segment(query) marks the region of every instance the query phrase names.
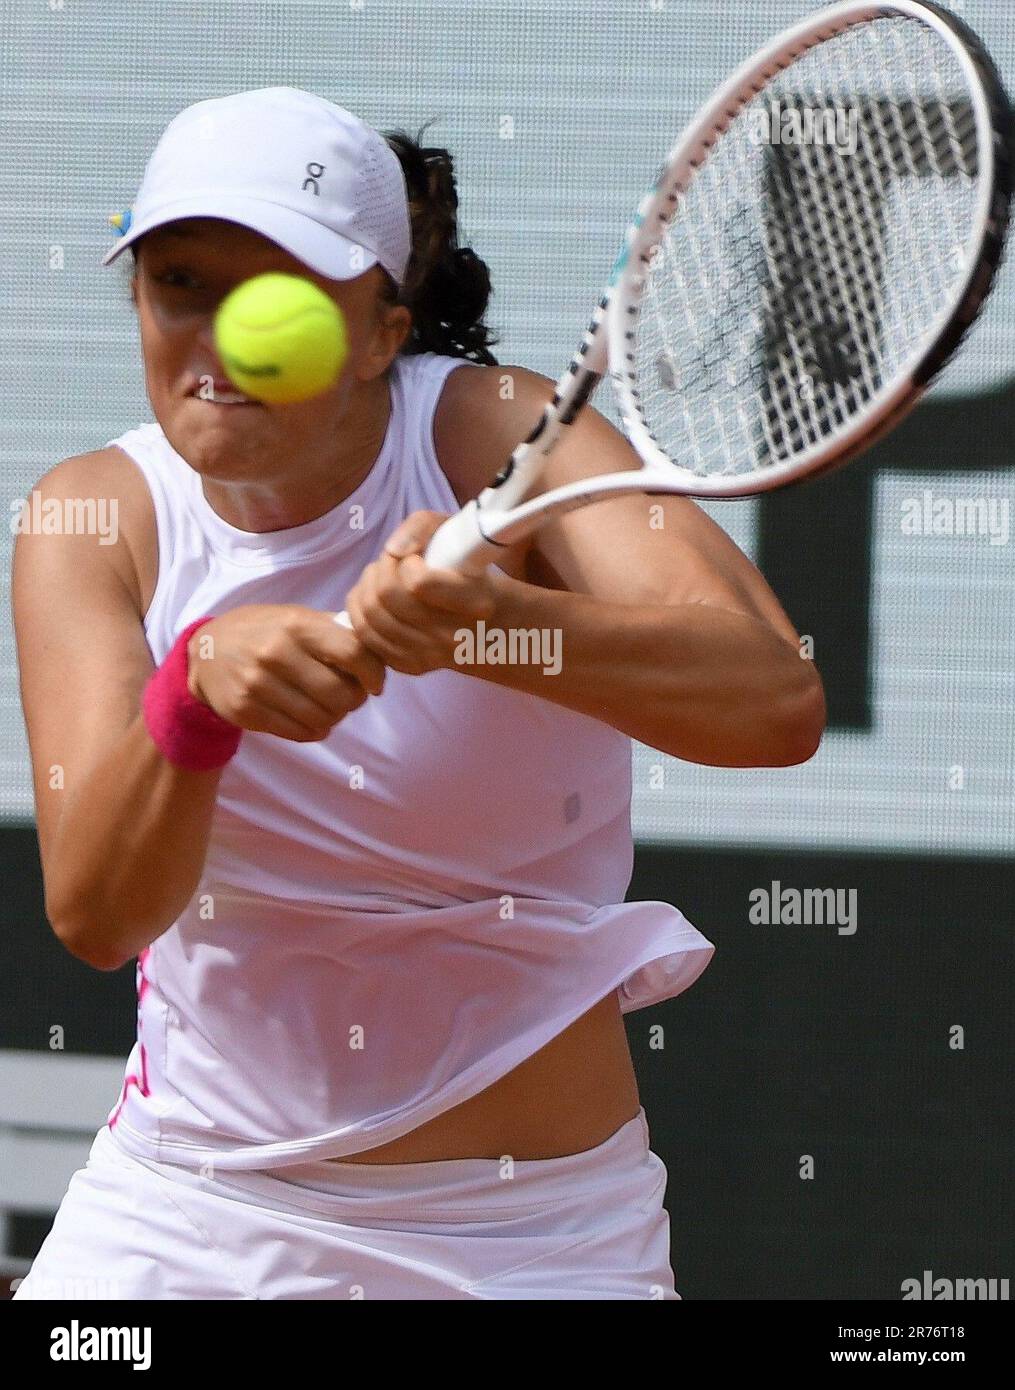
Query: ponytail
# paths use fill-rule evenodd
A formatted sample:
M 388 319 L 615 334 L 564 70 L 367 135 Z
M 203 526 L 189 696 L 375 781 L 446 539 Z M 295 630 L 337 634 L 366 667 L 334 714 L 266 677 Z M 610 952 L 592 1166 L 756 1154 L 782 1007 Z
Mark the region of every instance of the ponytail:
M 451 153 L 444 149 L 419 145 L 425 126 L 414 141 L 404 130 L 385 132 L 385 138 L 401 163 L 409 200 L 412 251 L 401 290 L 386 274 L 383 296 L 388 302 L 408 306 L 414 323 L 401 349 L 402 356 L 429 352 L 463 358 L 486 365 L 498 365 L 488 348 L 498 341 L 483 321 L 491 293 L 489 269 L 472 249 L 457 246 L 457 193 Z

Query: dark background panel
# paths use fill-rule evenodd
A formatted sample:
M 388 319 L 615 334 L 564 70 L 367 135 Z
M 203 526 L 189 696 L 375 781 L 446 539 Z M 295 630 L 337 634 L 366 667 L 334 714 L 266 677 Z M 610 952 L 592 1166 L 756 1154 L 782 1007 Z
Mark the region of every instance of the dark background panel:
M 847 468 L 759 498 L 757 564 L 801 634 L 814 637 L 826 694 L 829 729 L 872 729 L 873 723 L 871 700 L 873 652 L 872 648 L 871 561 L 875 519 L 874 490 L 880 472 L 941 476 L 949 493 L 967 470 L 1011 470 L 1015 435 L 1015 384 L 1010 383 L 980 396 L 932 397 L 885 439 Z
M 628 1030 L 654 1147 L 670 1168 L 667 1196 L 677 1288 L 684 1296 L 730 1299 L 899 1298 L 901 1281 L 929 1269 L 949 1277 L 1009 1277 L 1014 1273 L 1012 936 L 1015 871 L 1011 862 L 834 854 L 697 852 L 641 849 L 630 896 L 672 901 L 718 946 L 712 963 L 689 992 L 661 1006 L 627 1016 Z M 778 879 L 784 886 L 857 888 L 857 928 L 851 937 L 828 925 L 752 925 L 748 918 L 750 891 Z M 664 1051 L 651 1050 L 648 1030 L 659 1021 L 667 1031 Z M 963 1051 L 949 1048 L 950 1030 L 958 1024 L 966 1033 Z M 815 1159 L 814 1180 L 799 1177 L 801 1155 Z
M 1007 861 L 641 847 L 629 897 L 673 902 L 718 947 L 710 967 L 684 996 L 626 1018 L 654 1150 L 666 1161 L 676 1287 L 686 1299 L 898 1299 L 901 1281 L 928 1269 L 949 1277 L 1011 1277 L 1015 1249 L 1012 1203 L 1013 1063 L 1012 937 L 1015 867 Z M 56 942 L 45 922 L 35 831 L 30 827 L 0 831 L 5 902 L 0 935 L 0 1047 L 46 1050 L 53 1025 L 64 1027 L 67 1051 L 126 1056 L 134 1037 L 134 971 L 100 973 L 76 961 Z M 755 925 L 749 921 L 749 892 L 774 880 L 787 886 L 857 889 L 857 931 L 841 936 L 834 925 Z M 33 1254 L 49 1223 L 33 1219 L 16 1223 L 26 1256 Z M 950 1030 L 958 1024 L 966 1034 L 962 1051 L 949 1048 Z M 803 1154 L 815 1160 L 813 1181 L 798 1176 Z M 664 1047 L 651 1046 L 654 1025 L 662 1025 Z
M 3 900 L 0 906 L 0 1048 L 52 1051 L 53 1029 L 62 1029 L 62 1048 L 70 1053 L 126 1056 L 133 1042 L 136 997 L 134 968 L 128 967 L 116 972 L 98 972 L 73 957 L 56 939 L 45 917 L 43 884 L 35 826 L 0 827 L 0 881 L 3 885 Z

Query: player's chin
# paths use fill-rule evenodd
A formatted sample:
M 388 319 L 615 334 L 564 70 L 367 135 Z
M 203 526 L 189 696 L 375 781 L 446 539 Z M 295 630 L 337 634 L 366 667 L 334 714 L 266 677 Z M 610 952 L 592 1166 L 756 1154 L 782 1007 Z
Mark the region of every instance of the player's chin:
M 203 411 L 185 401 L 180 408 L 158 416 L 168 441 L 197 473 L 220 479 L 234 479 L 256 476 L 278 451 L 277 432 L 263 414 L 252 411 L 245 421 L 230 422 L 224 411 Z

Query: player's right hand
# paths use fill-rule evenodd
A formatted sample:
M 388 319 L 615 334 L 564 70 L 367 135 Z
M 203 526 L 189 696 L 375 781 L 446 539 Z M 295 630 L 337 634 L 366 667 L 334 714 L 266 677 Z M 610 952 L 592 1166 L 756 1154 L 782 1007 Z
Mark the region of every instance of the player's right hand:
M 246 730 L 265 732 L 298 742 L 318 741 L 326 737 L 335 724 L 383 689 L 385 669 L 381 661 L 363 645 L 354 632 L 337 624 L 330 614 L 299 605 L 245 605 L 213 618 L 192 635 L 188 644 L 188 684 L 191 694 L 215 710 L 221 717 Z

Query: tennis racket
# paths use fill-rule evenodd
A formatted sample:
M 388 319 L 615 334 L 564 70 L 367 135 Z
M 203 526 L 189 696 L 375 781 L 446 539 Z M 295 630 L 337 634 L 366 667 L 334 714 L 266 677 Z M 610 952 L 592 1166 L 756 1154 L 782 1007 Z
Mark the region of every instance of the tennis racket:
M 1012 183 L 1012 111 L 995 66 L 973 33 L 951 13 L 924 0 L 871 3 L 843 0 L 783 32 L 741 66 L 712 97 L 674 144 L 629 227 L 591 324 L 537 424 L 489 486 L 435 533 L 424 556 L 428 564 L 478 574 L 504 550 L 556 515 L 626 492 L 738 499 L 792 484 L 853 459 L 904 418 L 961 343 L 991 290 L 1007 233 Z M 529 498 L 544 463 L 609 371 L 625 433 L 642 461 L 641 469 L 587 478 Z

